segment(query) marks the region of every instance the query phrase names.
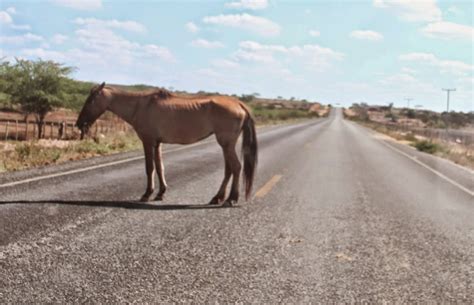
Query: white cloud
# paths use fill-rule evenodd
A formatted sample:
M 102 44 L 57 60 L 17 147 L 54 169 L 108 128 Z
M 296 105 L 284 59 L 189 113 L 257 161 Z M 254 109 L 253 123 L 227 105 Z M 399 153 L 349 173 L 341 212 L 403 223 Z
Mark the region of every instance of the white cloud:
M 237 68 L 240 66 L 237 62 L 231 60 L 223 59 L 216 59 L 211 62 L 213 66 L 220 68 L 230 69 Z
M 280 26 L 272 21 L 268 19 L 261 17 L 251 15 L 244 13 L 245 14 L 226 15 L 210 16 L 204 17 L 203 22 L 209 24 L 213 24 L 225 26 L 242 29 L 264 36 L 277 36 L 280 32 Z
M 12 7 L 8 7 L 5 11 L 0 11 L 0 24 L 8 25 L 11 28 L 17 30 L 29 30 L 32 28 L 28 25 L 18 25 L 13 23 L 13 20 L 10 14 L 16 14 L 16 9 Z
M 405 73 L 401 73 L 393 75 L 392 75 L 385 78 L 380 81 L 381 83 L 388 84 L 398 84 L 403 83 L 405 84 L 410 83 L 412 84 L 417 82 L 418 80 L 413 76 L 409 74 Z
M 420 30 L 425 35 L 432 38 L 438 38 L 447 40 L 456 39 L 468 40 L 472 42 L 474 38 L 474 28 L 471 26 L 463 25 L 444 21 L 440 21 L 442 22 L 437 22 L 429 24 Z
M 63 6 L 79 10 L 96 10 L 102 8 L 102 1 L 100 0 L 50 0 L 54 3 Z
M 289 47 L 281 45 L 266 45 L 251 41 L 244 41 L 239 44 L 240 48 L 234 54 L 234 59 L 242 61 L 250 61 L 264 63 L 274 63 L 277 61 L 276 56 L 283 56 L 285 61 L 290 61 L 299 59 L 304 61 L 305 66 L 310 66 L 319 70 L 323 69 L 330 65 L 331 62 L 341 60 L 344 58 L 344 54 L 331 49 L 312 44 L 300 46 L 291 46 Z
M 146 32 L 145 26 L 137 22 L 133 21 L 119 21 L 114 19 L 110 20 L 104 20 L 93 18 L 76 18 L 74 21 L 75 24 L 85 26 L 100 28 L 106 27 L 109 28 L 120 29 L 128 31 L 133 32 L 141 33 Z
M 68 38 L 68 36 L 60 34 L 55 34 L 51 39 L 52 42 L 56 44 L 61 44 L 65 42 Z
M 61 62 L 65 60 L 66 60 L 67 56 L 63 53 L 57 51 L 47 50 L 43 48 L 30 48 L 28 49 L 22 49 L 20 53 L 24 56 L 28 57 L 37 58 L 48 60 L 48 59 L 57 61 Z
M 452 6 L 448 8 L 447 12 L 455 15 L 463 15 L 463 11 L 455 6 Z
M 208 77 L 212 77 L 216 78 L 218 77 L 222 77 L 222 75 L 216 71 L 212 69 L 208 68 L 202 68 L 204 69 L 199 69 L 195 72 L 203 76 Z
M 128 41 L 119 37 L 114 37 L 110 39 L 102 41 L 99 45 L 97 40 L 98 36 L 88 35 L 84 33 L 78 33 L 79 40 L 82 44 L 81 48 L 70 49 L 62 52 L 41 48 L 26 48 L 21 50 L 20 54 L 31 58 L 35 58 L 39 57 L 45 59 L 49 59 L 61 62 L 67 62 L 74 65 L 84 66 L 95 66 L 100 65 L 105 66 L 109 66 L 113 64 L 119 64 L 127 66 L 131 64 L 136 65 L 146 59 L 152 60 L 155 64 L 157 59 L 168 62 L 174 62 L 175 58 L 168 48 L 152 44 L 142 45 Z
M 9 26 L 13 29 L 18 30 L 31 30 L 31 26 L 26 24 L 24 25 L 20 25 L 12 24 Z
M 203 39 L 196 39 L 191 42 L 191 45 L 195 47 L 211 49 L 216 48 L 223 48 L 224 46 L 221 42 L 217 41 L 210 41 Z
M 372 41 L 380 41 L 384 39 L 383 35 L 377 32 L 368 30 L 355 30 L 357 31 L 353 31 L 350 33 L 350 37 L 357 39 L 367 40 Z
M 225 3 L 226 7 L 240 9 L 247 9 L 254 10 L 265 9 L 268 5 L 268 0 L 240 0 L 238 1 L 231 2 L 229 3 Z
M 399 74 L 390 75 L 383 78 L 378 81 L 376 86 L 371 86 L 371 89 L 379 90 L 382 95 L 387 96 L 396 96 L 403 92 L 404 96 L 409 96 L 414 99 L 412 103 L 423 103 L 427 96 L 438 96 L 440 91 L 431 81 L 427 82 L 417 78 L 412 75 L 404 73 L 397 73 Z M 385 94 L 382 93 L 385 91 Z
M 187 22 L 185 26 L 188 31 L 192 33 L 197 33 L 199 31 L 199 27 L 195 24 L 192 22 Z
M 455 75 L 462 76 L 473 74 L 474 66 L 461 61 L 449 60 L 444 60 L 440 59 L 433 54 L 429 53 L 409 53 L 398 56 L 401 61 L 412 61 L 418 63 L 426 64 L 433 67 L 437 68 L 441 71 L 451 73 Z
M 172 53 L 169 49 L 165 47 L 152 44 L 149 44 L 144 46 L 144 50 L 146 54 L 169 62 L 173 62 L 176 60 L 175 59 Z
M 134 64 L 138 64 L 143 58 L 150 59 L 157 59 L 168 62 L 173 62 L 175 59 L 171 51 L 165 47 L 152 44 L 143 45 L 126 39 L 113 30 L 120 29 L 135 32 L 141 32 L 145 30 L 144 26 L 138 23 L 131 21 L 101 20 L 92 18 L 86 19 L 82 19 L 78 18 L 73 22 L 80 27 L 75 31 L 75 36 L 70 38 L 75 40 L 79 46 L 74 52 L 68 51 L 68 55 L 71 56 L 71 60 L 78 58 L 86 64 L 96 63 L 100 64 L 113 62 L 125 65 Z
M 404 66 L 401 70 L 403 73 L 408 74 L 416 74 L 417 71 L 411 68 L 405 67 Z
M 235 52 L 233 56 L 236 60 L 241 61 L 249 61 L 263 63 L 271 63 L 275 61 L 271 52 L 263 52 L 251 51 L 243 49 L 240 49 Z
M 309 33 L 310 36 L 314 37 L 318 37 L 320 36 L 320 32 L 316 30 L 310 30 Z
M 374 0 L 373 3 L 375 7 L 388 9 L 392 11 L 396 14 L 403 20 L 411 22 L 429 22 L 440 21 L 442 17 L 442 13 L 440 9 L 437 5 L 435 0 L 418 0 L 414 1 L 410 0 Z
M 16 9 L 13 7 L 8 7 L 5 11 L 8 13 L 13 15 L 16 14 Z
M 12 23 L 13 20 L 12 19 L 9 13 L 5 11 L 0 11 L 0 23 L 3 24 L 8 24 Z
M 26 33 L 28 34 L 13 36 L 0 36 L 0 43 L 5 44 L 24 44 L 30 42 L 41 42 L 45 39 L 41 36 L 30 33 Z

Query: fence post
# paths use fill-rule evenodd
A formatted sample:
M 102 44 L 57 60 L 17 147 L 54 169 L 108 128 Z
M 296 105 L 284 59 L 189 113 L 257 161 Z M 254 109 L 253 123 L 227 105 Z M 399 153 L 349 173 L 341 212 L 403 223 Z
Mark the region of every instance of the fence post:
M 71 133 L 71 137 L 75 136 L 74 135 L 74 124 L 72 124 L 70 125 L 71 131 L 70 129 Z
M 36 124 L 33 124 L 33 138 L 36 138 Z
M 9 121 L 6 122 L 5 133 L 5 142 L 8 138 L 9 126 Z
M 25 131 L 25 141 L 28 140 L 28 128 L 29 124 L 28 120 L 24 121 L 26 122 Z
M 18 141 L 18 120 L 16 120 L 15 123 L 15 141 Z

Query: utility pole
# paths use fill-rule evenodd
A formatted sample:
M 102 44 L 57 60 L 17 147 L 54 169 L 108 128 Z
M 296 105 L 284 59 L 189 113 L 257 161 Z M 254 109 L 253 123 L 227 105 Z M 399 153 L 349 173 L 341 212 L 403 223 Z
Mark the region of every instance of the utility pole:
M 449 104 L 450 92 L 452 91 L 456 91 L 456 88 L 449 89 L 445 89 L 443 88 L 442 90 L 447 92 L 447 113 L 449 113 Z
M 414 99 L 411 98 L 405 98 L 405 99 L 407 102 L 407 107 L 409 110 L 410 105 L 410 101 Z

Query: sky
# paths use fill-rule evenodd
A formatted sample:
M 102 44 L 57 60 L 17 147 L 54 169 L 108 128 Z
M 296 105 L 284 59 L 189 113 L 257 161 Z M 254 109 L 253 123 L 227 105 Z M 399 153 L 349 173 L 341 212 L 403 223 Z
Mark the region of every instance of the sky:
M 231 94 L 258 94 L 271 98 L 281 96 L 346 106 L 362 102 L 381 105 L 407 106 L 406 98 L 411 98 L 410 106 L 441 111 L 446 110 L 446 93 L 441 88 L 457 88 L 451 94 L 450 109 L 460 111 L 474 111 L 473 90 L 474 80 L 473 48 L 474 34 L 472 1 L 396 0 L 349 1 L 288 1 L 266 0 L 170 1 L 38 0 L 1 0 L 0 5 L 0 58 L 11 60 L 17 58 L 53 60 L 77 68 L 72 76 L 76 79 L 119 84 L 145 84 L 194 92 L 201 90 Z

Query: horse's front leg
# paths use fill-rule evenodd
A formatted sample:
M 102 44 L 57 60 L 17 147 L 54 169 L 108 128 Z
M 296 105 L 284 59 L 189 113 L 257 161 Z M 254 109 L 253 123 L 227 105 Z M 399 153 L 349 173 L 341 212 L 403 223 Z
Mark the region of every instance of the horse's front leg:
M 144 202 L 148 201 L 154 190 L 154 176 L 155 172 L 154 165 L 154 146 L 147 143 L 143 142 L 145 157 L 146 172 L 147 178 L 147 187 L 145 192 L 141 198 L 140 201 Z
M 166 192 L 167 186 L 166 181 L 164 175 L 164 169 L 162 157 L 161 147 L 161 143 L 158 143 L 158 144 L 155 149 L 155 165 L 159 180 L 160 185 L 159 192 L 155 198 L 155 200 L 159 200 L 159 201 L 163 200 L 164 193 Z

